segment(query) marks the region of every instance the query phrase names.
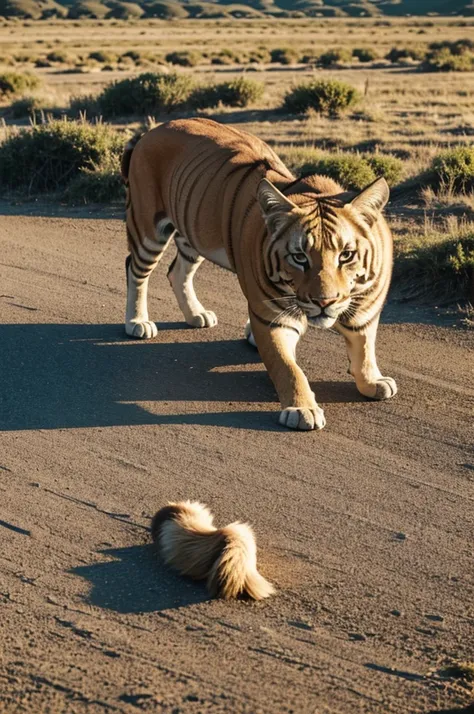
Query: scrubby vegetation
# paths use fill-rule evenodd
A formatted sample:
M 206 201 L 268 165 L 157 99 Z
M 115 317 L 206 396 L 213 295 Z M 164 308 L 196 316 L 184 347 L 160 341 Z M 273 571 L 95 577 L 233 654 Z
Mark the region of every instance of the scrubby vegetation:
M 0 99 L 15 97 L 17 97 L 36 89 L 40 86 L 41 80 L 35 75 L 24 73 L 10 72 L 0 73 Z
M 447 41 L 432 43 L 429 46 L 429 50 L 425 58 L 424 65 L 424 69 L 431 71 L 474 71 L 474 42 L 468 39 L 452 42 Z
M 465 192 L 474 191 L 474 146 L 458 146 L 458 147 L 444 151 L 433 160 L 432 167 L 435 177 L 436 183 L 452 191 L 458 191 Z
M 326 51 L 319 55 L 318 62 L 322 67 L 331 67 L 336 65 L 350 62 L 352 58 L 352 54 L 349 49 L 343 48 L 336 48 Z
M 109 126 L 101 124 L 92 125 L 84 122 L 76 122 L 57 120 L 35 125 L 10 136 L 0 146 L 0 186 L 3 190 L 22 191 L 29 195 L 51 191 L 61 191 L 84 170 L 96 168 L 100 166 L 110 166 L 113 161 L 118 161 L 124 147 L 124 138 Z
M 185 75 L 152 73 L 145 73 L 137 77 L 114 82 L 107 87 L 97 98 L 97 106 L 104 117 L 108 118 L 116 116 L 139 115 L 144 116 L 170 112 L 185 107 L 189 99 L 193 86 L 192 79 Z
M 304 82 L 296 86 L 286 94 L 284 98 L 283 109 L 288 112 L 294 114 L 300 114 L 305 112 L 309 109 L 313 109 L 317 112 L 334 116 L 356 104 L 359 100 L 360 96 L 356 89 L 349 84 L 336 80 L 315 80 Z
M 201 54 L 195 51 L 173 51 L 175 52 L 168 53 L 165 58 L 167 62 L 176 65 L 187 67 L 193 67 L 199 64 L 202 58 Z
M 458 301 L 470 300 L 474 304 L 474 223 L 467 223 L 459 225 L 448 221 L 444 230 L 429 226 L 423 235 L 405 235 L 401 240 L 396 242 L 397 253 L 395 267 L 395 278 L 407 296 L 413 298 L 435 295 L 439 300 L 451 303 Z
M 231 107 L 245 107 L 255 102 L 263 96 L 264 90 L 264 85 L 254 80 L 243 77 L 241 77 L 227 82 L 198 87 L 191 93 L 189 100 L 190 106 L 194 109 L 214 108 L 220 104 Z
M 283 159 L 290 169 L 299 175 L 305 175 L 317 173 L 328 176 L 341 183 L 344 188 L 355 190 L 363 188 L 380 176 L 384 176 L 391 187 L 400 182 L 403 176 L 404 168 L 403 162 L 394 156 L 379 154 L 365 154 L 346 152 L 326 152 L 315 149 L 306 149 L 292 149 L 280 152 Z

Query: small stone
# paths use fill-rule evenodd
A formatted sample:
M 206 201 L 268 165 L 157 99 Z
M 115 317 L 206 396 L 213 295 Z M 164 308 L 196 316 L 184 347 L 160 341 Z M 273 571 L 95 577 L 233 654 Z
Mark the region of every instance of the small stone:
M 394 538 L 397 540 L 402 541 L 406 540 L 408 536 L 404 533 L 403 532 L 399 532 L 394 534 Z
M 442 622 L 444 621 L 444 617 L 440 615 L 436 614 L 425 614 L 425 618 L 436 622 Z
M 400 617 L 403 615 L 402 611 L 401 611 L 397 609 L 394 609 L 390 611 L 390 614 L 394 615 L 392 616 Z
M 40 488 L 40 483 L 38 482 L 31 482 L 30 484 L 31 486 L 36 488 Z
M 367 637 L 363 633 L 351 632 L 349 634 L 349 638 L 353 641 L 366 641 Z

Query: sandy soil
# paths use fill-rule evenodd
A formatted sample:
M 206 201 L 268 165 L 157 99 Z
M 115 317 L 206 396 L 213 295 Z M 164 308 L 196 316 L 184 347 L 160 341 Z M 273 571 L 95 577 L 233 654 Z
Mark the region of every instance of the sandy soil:
M 275 394 L 256 354 L 241 340 L 246 308 L 234 277 L 206 264 L 196 279 L 203 303 L 218 313 L 220 326 L 208 331 L 186 329 L 165 278 L 165 263 L 152 278 L 151 313 L 161 326 L 158 339 L 145 343 L 128 340 L 123 335 L 125 242 L 122 221 L 104 214 L 26 215 L 20 205 L 2 216 L 0 226 L 0 492 L 0 643 L 0 712 L 77 714 L 101 712 L 232 713 L 282 712 L 334 714 L 472 711 L 472 692 L 432 675 L 446 659 L 472 659 L 474 634 L 474 459 L 472 451 L 473 332 L 438 324 L 434 312 L 388 308 L 379 336 L 379 360 L 385 372 L 398 380 L 400 396 L 387 403 L 371 403 L 359 397 L 347 373 L 342 341 L 336 334 L 310 331 L 300 348 L 300 362 L 313 382 L 329 423 L 322 433 L 294 433 L 277 427 Z M 175 576 L 160 564 L 149 541 L 149 517 L 169 499 L 198 498 L 210 505 L 219 524 L 245 518 L 256 526 L 262 572 L 279 587 L 277 596 L 263 603 L 209 601 L 204 588 Z

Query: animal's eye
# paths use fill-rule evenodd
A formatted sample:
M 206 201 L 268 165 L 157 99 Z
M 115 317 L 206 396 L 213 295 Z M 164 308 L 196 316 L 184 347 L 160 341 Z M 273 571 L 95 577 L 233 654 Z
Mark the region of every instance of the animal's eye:
M 340 253 L 339 257 L 339 261 L 341 264 L 346 263 L 348 263 L 352 261 L 356 254 L 356 250 L 345 250 Z
M 301 253 L 295 253 L 291 254 L 292 258 L 293 258 L 294 262 L 300 265 L 306 265 L 308 261 L 307 257 L 305 253 L 299 252 Z

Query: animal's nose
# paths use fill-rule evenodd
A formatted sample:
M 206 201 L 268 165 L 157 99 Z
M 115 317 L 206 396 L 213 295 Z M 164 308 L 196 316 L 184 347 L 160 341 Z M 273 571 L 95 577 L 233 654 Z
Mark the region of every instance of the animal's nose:
M 334 296 L 328 297 L 322 297 L 314 299 L 314 302 L 320 306 L 323 309 L 328 306 L 334 303 L 338 300 L 339 296 L 339 294 Z

